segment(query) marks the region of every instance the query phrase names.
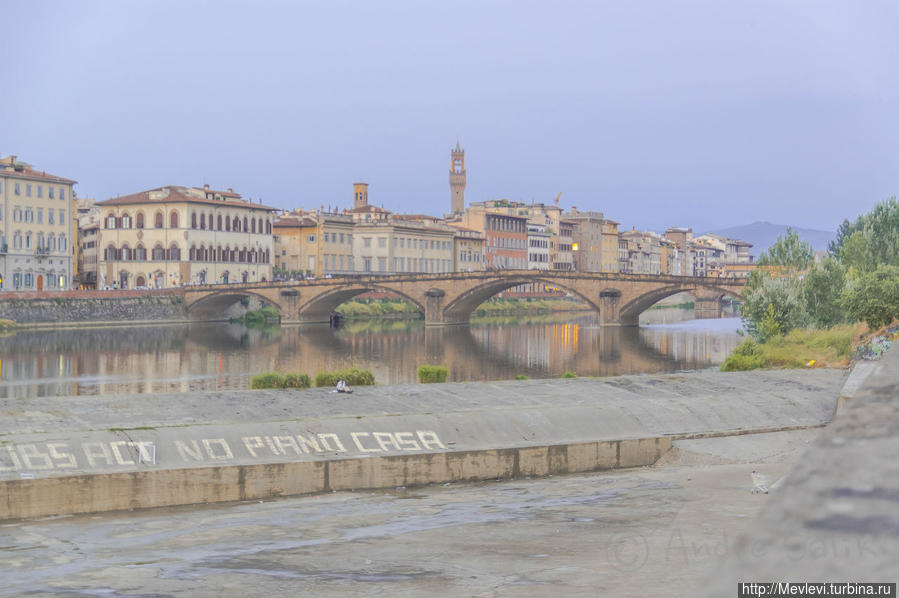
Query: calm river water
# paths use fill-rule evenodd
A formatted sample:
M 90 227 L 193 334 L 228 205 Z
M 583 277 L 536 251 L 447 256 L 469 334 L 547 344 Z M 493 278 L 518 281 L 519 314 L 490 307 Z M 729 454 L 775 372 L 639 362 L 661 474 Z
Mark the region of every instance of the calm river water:
M 584 377 L 697 369 L 718 365 L 739 342 L 739 319 L 703 320 L 658 324 L 684 318 L 683 310 L 653 310 L 648 317 L 655 324 L 636 328 L 600 327 L 592 315 L 578 312 L 521 318 L 496 318 L 473 320 L 472 325 L 425 329 L 423 321 L 353 321 L 336 330 L 325 326 L 289 326 L 254 329 L 226 323 L 135 327 L 24 331 L 0 338 L 0 397 L 56 396 L 248 388 L 250 376 L 267 371 L 314 373 L 354 365 L 373 370 L 378 384 L 415 383 L 418 364 L 448 365 L 452 381 L 511 379 L 520 374 L 533 378 L 557 377 L 569 369 Z

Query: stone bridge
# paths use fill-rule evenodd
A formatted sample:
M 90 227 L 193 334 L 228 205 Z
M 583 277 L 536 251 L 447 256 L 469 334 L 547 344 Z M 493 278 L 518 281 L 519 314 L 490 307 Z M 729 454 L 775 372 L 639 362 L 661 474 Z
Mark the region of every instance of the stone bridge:
M 639 314 L 665 297 L 684 291 L 694 297 L 696 318 L 719 318 L 720 301 L 725 295 L 740 298 L 746 280 L 738 279 L 632 274 L 567 272 L 526 270 L 522 271 L 491 271 L 463 273 L 347 276 L 303 281 L 189 286 L 181 289 L 192 320 L 221 320 L 226 309 L 244 297 L 254 297 L 279 309 L 284 323 L 305 323 L 328 322 L 335 307 L 357 295 L 371 291 L 390 291 L 415 304 L 424 315 L 427 326 L 467 323 L 470 315 L 480 304 L 498 293 L 519 285 L 535 283 L 565 290 L 578 297 L 595 310 L 603 324 L 637 326 Z

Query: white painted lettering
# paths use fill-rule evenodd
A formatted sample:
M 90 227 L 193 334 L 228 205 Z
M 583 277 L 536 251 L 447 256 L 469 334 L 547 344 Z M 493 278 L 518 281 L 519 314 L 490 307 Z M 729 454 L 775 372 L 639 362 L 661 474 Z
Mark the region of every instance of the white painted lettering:
M 247 450 L 253 458 L 257 456 L 255 449 L 262 448 L 264 444 L 262 438 L 258 436 L 253 437 L 243 437 L 242 440 Z
M 156 455 L 155 446 L 152 441 L 139 441 L 135 442 L 130 442 L 128 446 L 137 448 L 138 454 L 138 459 L 139 463 L 144 463 L 155 464 Z
M 344 446 L 337 435 L 333 433 L 326 433 L 324 434 L 318 434 L 318 438 L 321 442 L 324 450 L 329 451 L 347 452 Z M 333 440 L 335 447 L 333 448 L 328 444 L 328 439 Z
M 430 450 L 435 446 L 443 449 L 447 448 L 441 443 L 437 434 L 432 431 L 417 431 L 416 433 L 422 445 L 426 450 Z
M 282 454 L 287 454 L 287 451 L 285 447 L 291 448 L 297 455 L 301 454 L 300 448 L 294 438 L 290 436 L 277 436 L 273 437 L 273 441 Z
M 402 450 L 397 442 L 392 433 L 386 432 L 375 432 L 371 434 L 384 452 L 390 450 L 387 446 L 392 446 L 396 450 Z
M 97 467 L 97 459 L 103 459 L 107 465 L 113 465 L 113 459 L 108 447 L 107 447 L 105 443 L 97 442 L 91 442 L 87 443 L 82 443 L 82 450 L 84 453 L 90 467 Z
M 133 465 L 135 464 L 134 460 L 130 459 L 125 459 L 121 453 L 120 448 L 129 444 L 127 441 L 117 441 L 115 442 L 111 442 L 110 445 L 111 449 L 116 461 L 120 465 Z
M 351 436 L 354 442 L 358 448 L 361 452 L 379 452 L 379 449 L 375 448 L 371 449 L 368 449 L 363 446 L 360 441 L 360 437 L 366 437 L 371 435 L 369 433 L 361 432 L 352 432 Z
M 233 455 L 229 446 L 223 437 L 216 439 L 202 439 L 202 442 L 210 459 L 219 460 L 228 460 L 233 459 Z M 216 452 L 215 446 L 220 447 L 220 451 Z
M 274 444 L 271 436 L 265 436 L 264 438 L 268 447 L 273 454 L 278 455 L 282 453 Z
M 297 435 L 296 437 L 303 452 L 308 453 L 312 451 L 317 452 L 321 452 L 321 449 L 314 435 L 310 435 L 308 439 L 301 435 Z
M 17 470 L 21 469 L 21 463 L 15 451 L 14 447 L 10 446 L 5 447 L 10 458 L 11 465 L 4 465 L 0 464 L 0 471 L 10 471 Z
M 189 457 L 195 461 L 204 461 L 205 458 L 196 440 L 191 440 L 189 445 L 182 441 L 176 439 L 175 445 L 181 459 L 186 462 L 190 460 Z
M 53 464 L 49 454 L 40 452 L 35 444 L 23 444 L 18 447 L 19 452 L 26 469 L 40 470 L 53 469 Z
M 401 450 L 421 450 L 421 447 L 414 438 L 412 432 L 399 432 L 394 435 Z
M 51 457 L 54 461 L 55 466 L 59 468 L 73 468 L 77 467 L 77 462 L 74 454 L 60 450 L 68 447 L 68 445 L 64 443 L 48 443 L 47 446 Z M 60 460 L 66 460 L 62 463 L 57 462 Z

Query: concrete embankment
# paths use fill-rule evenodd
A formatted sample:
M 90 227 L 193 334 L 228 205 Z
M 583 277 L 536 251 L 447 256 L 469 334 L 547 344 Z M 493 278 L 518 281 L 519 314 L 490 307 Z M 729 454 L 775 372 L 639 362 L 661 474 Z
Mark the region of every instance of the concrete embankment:
M 188 320 L 187 308 L 183 296 L 173 291 L 145 291 L 81 291 L 4 293 L 0 296 L 0 319 L 10 320 L 21 326 L 30 327 L 52 327 L 90 324 L 95 325 L 132 325 L 136 324 L 184 322 Z
M 652 464 L 671 447 L 672 440 L 820 426 L 830 420 L 845 374 L 834 370 L 729 373 L 709 372 L 599 379 L 551 380 L 357 388 L 353 396 L 338 395 L 322 388 L 303 391 L 255 391 L 0 400 L 0 519 L 249 499 L 334 490 L 395 487 L 432 483 L 587 471 Z

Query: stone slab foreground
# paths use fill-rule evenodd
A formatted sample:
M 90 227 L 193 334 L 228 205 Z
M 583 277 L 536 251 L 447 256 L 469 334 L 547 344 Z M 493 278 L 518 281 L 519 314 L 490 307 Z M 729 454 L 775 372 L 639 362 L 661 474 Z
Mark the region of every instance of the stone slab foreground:
M 820 426 L 830 420 L 845 374 L 834 370 L 728 373 L 702 372 L 652 376 L 358 388 L 348 397 L 321 388 L 302 391 L 242 391 L 0 400 L 0 519 L 264 498 L 304 493 L 577 472 L 652 464 L 670 448 L 672 439 Z

